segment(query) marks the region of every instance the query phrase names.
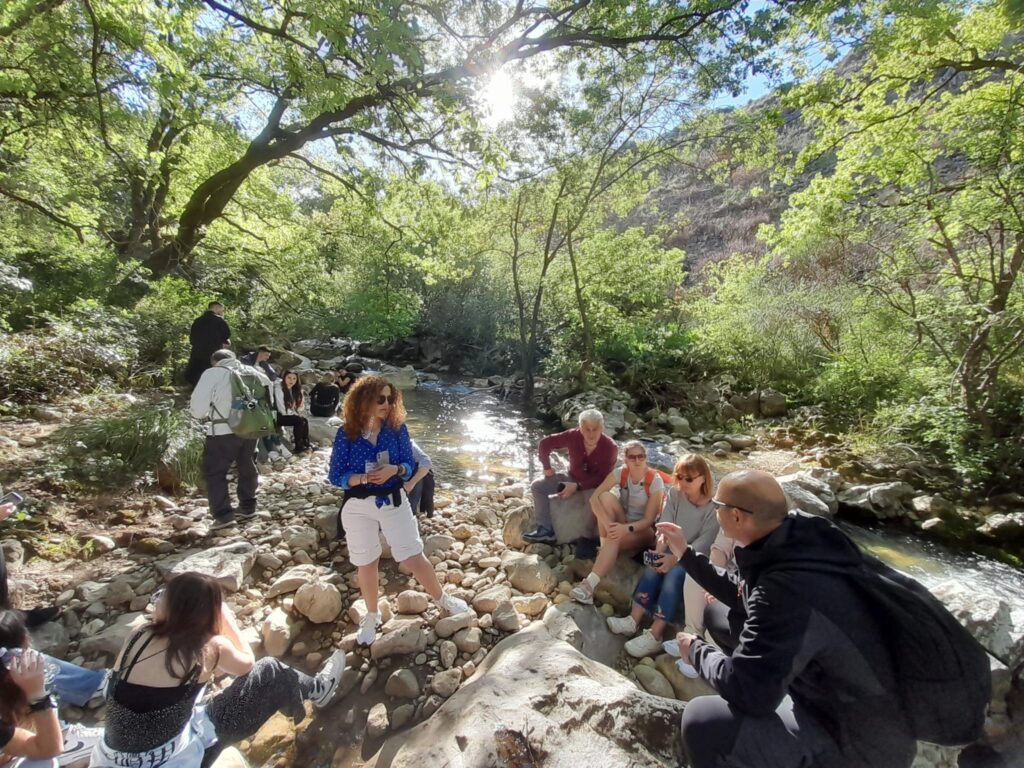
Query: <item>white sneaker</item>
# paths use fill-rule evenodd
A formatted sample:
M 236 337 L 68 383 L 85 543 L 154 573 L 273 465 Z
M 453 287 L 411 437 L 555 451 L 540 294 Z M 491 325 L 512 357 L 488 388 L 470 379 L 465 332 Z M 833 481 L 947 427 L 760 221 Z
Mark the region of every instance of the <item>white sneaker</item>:
M 344 651 L 339 649 L 331 655 L 314 679 L 313 693 L 310 698 L 316 708 L 321 709 L 325 708 L 331 704 L 339 690 L 339 684 L 346 665 L 346 655 Z
M 616 634 L 630 636 L 636 634 L 638 627 L 632 616 L 626 616 L 624 617 L 607 617 L 607 625 L 611 631 Z
M 359 629 L 356 639 L 357 644 L 363 646 L 368 646 L 372 644 L 376 638 L 377 634 L 377 630 L 381 624 L 381 617 L 379 613 L 367 613 L 360 622 Z
M 104 730 L 102 727 L 88 727 L 77 723 L 67 726 L 63 733 L 64 749 L 60 756 L 60 765 L 73 766 L 77 764 L 86 765 L 96 743 L 102 738 Z
M 443 612 L 450 616 L 464 613 L 469 611 L 470 607 L 467 602 L 448 593 L 443 592 L 441 597 L 436 602 Z
M 589 582 L 585 579 L 570 590 L 570 595 L 571 599 L 581 604 L 592 605 L 594 601 L 593 595 L 594 589 Z
M 662 650 L 662 642 L 654 637 L 649 629 L 645 629 L 641 634 L 625 643 L 625 650 L 632 656 L 636 658 L 642 658 L 654 655 Z
M 281 459 L 282 455 L 277 451 L 276 450 L 268 452 L 267 456 L 269 461 L 275 461 Z
M 292 457 L 292 452 L 283 445 L 278 448 L 279 457 L 285 459 Z
M 680 672 L 686 677 L 692 679 L 699 677 L 699 672 L 690 664 L 682 659 L 680 659 L 675 663 Z

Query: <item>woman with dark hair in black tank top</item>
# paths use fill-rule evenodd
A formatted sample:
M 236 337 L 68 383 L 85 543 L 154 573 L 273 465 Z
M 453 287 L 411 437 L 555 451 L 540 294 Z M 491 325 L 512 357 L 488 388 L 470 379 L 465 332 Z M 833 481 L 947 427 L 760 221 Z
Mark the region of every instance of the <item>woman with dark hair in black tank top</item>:
M 222 748 L 254 734 L 274 713 L 281 711 L 300 721 L 305 715 L 303 701 L 309 699 L 320 709 L 334 701 L 345 662 L 345 652 L 336 650 L 316 677 L 311 677 L 269 657 L 256 662 L 249 646 L 243 641 L 233 615 L 223 601 L 219 583 L 212 577 L 196 573 L 184 573 L 171 580 L 163 591 L 154 596 L 153 620 L 129 636 L 117 659 L 108 687 L 106 724 L 102 741 L 95 747 L 91 759 L 92 768 L 111 768 L 124 765 L 145 765 L 150 767 L 199 766 Z M 229 687 L 206 703 L 200 703 L 205 685 L 217 670 L 237 677 Z

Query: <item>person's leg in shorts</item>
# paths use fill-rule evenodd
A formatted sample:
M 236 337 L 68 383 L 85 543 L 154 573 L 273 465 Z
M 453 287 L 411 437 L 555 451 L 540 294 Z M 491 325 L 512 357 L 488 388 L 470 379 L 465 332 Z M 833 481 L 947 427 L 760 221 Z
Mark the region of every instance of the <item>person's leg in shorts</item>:
M 360 591 L 368 612 L 361 620 L 356 642 L 360 645 L 370 645 L 376 637 L 376 630 L 380 623 L 378 600 L 379 584 L 378 563 L 382 552 L 379 538 L 381 509 L 376 506 L 376 499 L 372 496 L 364 499 L 350 498 L 343 504 L 341 517 L 348 549 L 349 560 L 356 566 Z
M 423 554 L 423 545 L 415 518 L 409 505 L 408 499 L 403 492 L 402 502 L 398 507 L 388 504 L 381 508 L 380 525 L 395 560 L 408 568 L 424 588 L 446 613 L 461 613 L 469 609 L 465 602 L 444 592 L 431 563 Z

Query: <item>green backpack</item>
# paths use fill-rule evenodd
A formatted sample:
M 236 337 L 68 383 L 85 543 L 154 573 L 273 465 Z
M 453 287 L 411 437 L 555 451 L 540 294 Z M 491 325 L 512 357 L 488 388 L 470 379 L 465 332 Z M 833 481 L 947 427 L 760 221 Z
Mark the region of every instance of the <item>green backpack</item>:
M 214 406 L 215 413 L 222 418 L 212 420 L 212 424 L 227 424 L 233 433 L 247 439 L 265 437 L 276 433 L 276 421 L 268 387 L 264 384 L 261 374 L 250 366 L 243 366 L 239 369 L 228 368 L 231 385 L 231 408 L 225 418 Z

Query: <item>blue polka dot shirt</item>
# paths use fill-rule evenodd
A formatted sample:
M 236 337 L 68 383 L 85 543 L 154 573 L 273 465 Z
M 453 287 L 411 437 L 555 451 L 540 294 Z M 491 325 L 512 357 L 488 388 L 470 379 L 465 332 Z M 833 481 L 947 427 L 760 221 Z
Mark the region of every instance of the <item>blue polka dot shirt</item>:
M 389 494 L 403 483 L 402 478 L 412 477 L 414 463 L 412 447 L 407 427 L 403 424 L 397 431 L 387 426 L 382 427 L 375 446 L 362 436 L 354 441 L 350 441 L 344 428 L 338 430 L 330 462 L 329 481 L 334 485 L 347 490 L 352 487 L 350 483 L 352 476 L 365 474 L 367 463 L 376 463 L 378 454 L 383 451 L 387 451 L 389 455 L 387 463 L 400 466 L 399 474 L 393 477 L 383 484 L 365 484 L 368 490 L 381 492 L 376 501 L 378 508 L 389 502 Z

